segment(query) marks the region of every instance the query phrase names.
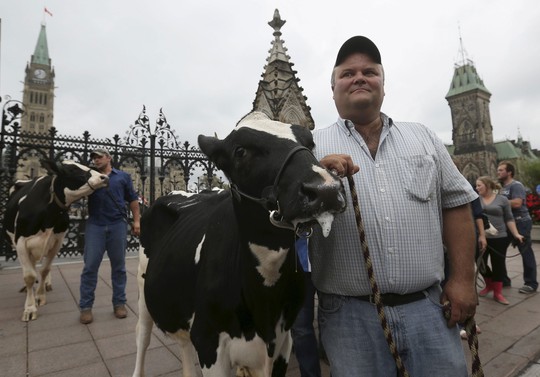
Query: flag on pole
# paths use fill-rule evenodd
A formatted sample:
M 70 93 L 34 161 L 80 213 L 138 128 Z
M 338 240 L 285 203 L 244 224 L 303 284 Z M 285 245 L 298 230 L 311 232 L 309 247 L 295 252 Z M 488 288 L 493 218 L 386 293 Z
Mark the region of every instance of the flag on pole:
M 53 15 L 45 6 L 44 8 L 44 12 L 48 14 L 52 17 Z

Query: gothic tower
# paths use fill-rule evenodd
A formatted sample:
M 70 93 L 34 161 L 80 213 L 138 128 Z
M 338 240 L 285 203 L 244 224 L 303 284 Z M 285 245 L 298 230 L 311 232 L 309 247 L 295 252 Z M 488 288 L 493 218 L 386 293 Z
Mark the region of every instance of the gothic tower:
M 55 74 L 49 56 L 45 24 L 42 24 L 34 53 L 31 57 L 31 61 L 26 65 L 23 95 L 23 103 L 25 108 L 26 116 L 21 119 L 21 129 L 23 132 L 46 133 L 53 125 L 54 95 L 54 80 Z
M 275 9 L 273 20 L 268 23 L 274 30 L 274 37 L 267 61 L 262 78 L 259 82 L 258 87 L 253 105 L 253 110 L 261 111 L 268 115 L 271 119 L 277 120 L 282 122 L 301 125 L 310 129 L 314 129 L 314 122 L 310 113 L 310 108 L 306 103 L 307 98 L 302 94 L 303 90 L 298 84 L 299 80 L 296 76 L 297 71 L 291 68 L 295 65 L 289 61 L 289 57 L 281 39 L 281 27 L 287 22 L 281 19 L 278 9 Z
M 460 38 L 462 62 L 455 65 L 454 75 L 446 98 L 451 110 L 453 130 L 452 135 L 454 147 L 453 159 L 458 168 L 470 183 L 474 183 L 479 176 L 486 175 L 496 177 L 497 153 L 493 143 L 493 130 L 490 118 L 489 106 L 491 94 L 484 85 L 476 70 L 473 62 L 469 59 L 465 59 L 465 53 Z

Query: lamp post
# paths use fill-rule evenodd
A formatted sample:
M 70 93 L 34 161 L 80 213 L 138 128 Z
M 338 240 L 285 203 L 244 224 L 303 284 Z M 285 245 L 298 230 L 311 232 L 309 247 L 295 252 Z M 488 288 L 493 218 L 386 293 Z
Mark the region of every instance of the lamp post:
M 150 164 L 150 170 L 149 174 L 150 182 L 150 191 L 149 196 L 150 204 L 154 203 L 155 195 L 155 166 L 156 140 L 159 141 L 161 148 L 166 147 L 170 149 L 178 149 L 178 144 L 174 132 L 167 122 L 162 110 L 161 108 L 159 114 L 153 133 L 151 129 L 149 117 L 146 114 L 146 109 L 143 104 L 143 109 L 138 118 L 130 128 L 126 140 L 129 146 L 145 147 L 144 146 L 149 138 L 150 142 L 150 156 L 149 160 Z
M 18 129 L 19 125 L 18 120 L 22 117 L 24 113 L 23 104 L 21 101 L 11 99 L 7 94 L 4 98 L 4 104 L 2 108 L 2 118 L 0 140 L 0 168 L 4 169 L 4 157 L 5 139 L 8 134 L 13 133 Z M 0 97 L 0 103 L 2 100 Z

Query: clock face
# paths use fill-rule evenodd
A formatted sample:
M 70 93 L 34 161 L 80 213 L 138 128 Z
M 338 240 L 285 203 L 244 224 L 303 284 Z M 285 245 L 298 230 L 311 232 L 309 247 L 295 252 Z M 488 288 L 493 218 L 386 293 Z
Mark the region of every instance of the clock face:
M 47 75 L 47 73 L 42 69 L 36 69 L 34 72 L 34 77 L 38 78 L 39 79 L 45 79 Z

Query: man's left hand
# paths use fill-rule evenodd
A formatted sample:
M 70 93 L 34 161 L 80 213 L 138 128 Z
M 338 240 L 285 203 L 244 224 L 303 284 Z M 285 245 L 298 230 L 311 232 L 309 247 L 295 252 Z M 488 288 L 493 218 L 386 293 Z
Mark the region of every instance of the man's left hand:
M 474 317 L 478 301 L 474 285 L 472 287 L 470 283 L 457 282 L 450 279 L 445 285 L 441 297 L 441 304 L 445 305 L 449 303 L 450 307 L 450 318 L 447 317 L 448 327 L 452 327 L 456 325 L 456 323 L 463 323 L 468 319 Z

